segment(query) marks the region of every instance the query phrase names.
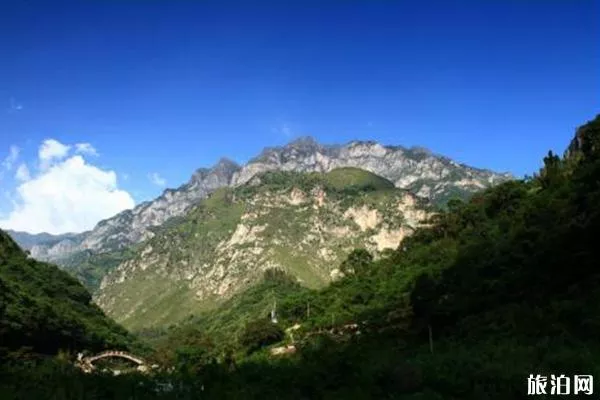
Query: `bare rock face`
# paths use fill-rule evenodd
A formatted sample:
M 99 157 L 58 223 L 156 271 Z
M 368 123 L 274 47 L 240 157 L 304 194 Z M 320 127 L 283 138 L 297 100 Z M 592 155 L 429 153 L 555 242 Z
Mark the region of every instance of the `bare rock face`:
M 85 233 L 70 245 L 52 239 L 53 235 L 46 235 L 51 237 L 40 244 L 25 246 L 21 246 L 30 250 L 33 257 L 46 261 L 53 261 L 61 264 L 63 260 L 74 253 L 89 250 L 100 253 L 122 249 L 150 238 L 154 235 L 152 229 L 161 225 L 170 218 L 183 215 L 190 207 L 218 188 L 229 185 L 234 172 L 241 168 L 231 160 L 221 159 L 216 165 L 208 169 L 204 168 L 196 171 L 190 181 L 176 189 L 166 189 L 162 195 L 152 201 L 142 203 L 130 210 L 124 211 L 108 219 L 99 222 L 93 230 Z M 20 232 L 13 232 L 17 242 L 29 244 L 26 237 Z
M 266 148 L 261 154 L 242 167 L 227 159 L 222 159 L 211 168 L 203 168 L 196 171 L 188 182 L 176 189 L 167 189 L 157 199 L 139 205 L 98 223 L 92 231 L 81 234 L 73 243 L 50 242 L 31 250 L 34 257 L 59 263 L 72 254 L 88 250 L 99 254 L 125 248 L 153 237 L 155 229 L 174 217 L 184 216 L 189 209 L 218 188 L 230 186 L 236 187 L 251 181 L 256 175 L 269 171 L 324 172 L 343 167 L 356 167 L 373 173 L 392 181 L 396 187 L 407 189 L 420 196 L 427 198 L 434 204 L 443 204 L 452 196 L 465 197 L 474 192 L 513 178 L 507 174 L 500 174 L 459 164 L 447 158 L 433 154 L 426 149 L 395 146 L 385 146 L 375 142 L 362 142 L 356 141 L 343 145 L 321 145 L 312 138 L 307 137 L 296 140 L 283 147 Z
M 233 173 L 239 169 L 238 165 L 228 159 L 221 159 L 216 165 L 209 169 L 200 169 L 195 172 L 189 182 L 176 189 L 166 189 L 162 195 L 152 201 L 143 203 L 130 210 L 125 211 L 109 219 L 102 221 L 95 227 L 81 244 L 82 248 L 98 251 L 125 247 L 147 239 L 153 236 L 151 228 L 159 226 L 172 217 L 183 215 L 189 207 L 216 189 L 228 185 L 231 180 Z
M 88 232 L 78 234 L 74 233 L 69 233 L 58 235 L 52 235 L 47 233 L 33 234 L 8 230 L 6 232 L 17 242 L 22 249 L 29 251 L 31 257 L 41 260 L 45 260 L 59 258 L 65 254 L 70 254 L 78 249 L 82 241 L 86 236 Z
M 50 246 L 44 245 L 35 245 L 31 248 L 30 252 L 32 257 L 39 259 L 43 258 L 50 259 L 58 258 L 63 254 L 67 254 L 71 253 L 77 249 L 79 245 L 76 241 L 69 239 L 63 239 L 57 243 Z

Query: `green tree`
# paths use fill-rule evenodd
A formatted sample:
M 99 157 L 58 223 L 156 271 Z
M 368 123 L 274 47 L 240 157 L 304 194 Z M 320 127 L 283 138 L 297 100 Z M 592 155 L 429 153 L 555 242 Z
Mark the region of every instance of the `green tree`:
M 278 268 L 270 268 L 265 270 L 263 275 L 263 279 L 267 282 L 278 284 L 289 285 L 293 285 L 297 284 L 296 279 L 291 275 L 287 273 L 283 270 Z
M 340 265 L 340 269 L 345 275 L 352 274 L 359 276 L 364 275 L 368 271 L 369 267 L 373 261 L 373 256 L 365 249 L 359 248 L 361 249 L 354 249 L 348 256 Z
M 244 347 L 249 354 L 269 345 L 279 342 L 284 339 L 284 332 L 279 325 L 271 323 L 268 319 L 259 319 L 247 323 L 240 337 L 240 345 Z
M 547 156 L 544 159 L 544 166 L 540 173 L 540 181 L 543 188 L 547 188 L 554 185 L 559 185 L 563 182 L 562 177 L 563 179 L 562 168 L 561 169 L 562 164 L 561 159 L 551 151 L 549 151 Z

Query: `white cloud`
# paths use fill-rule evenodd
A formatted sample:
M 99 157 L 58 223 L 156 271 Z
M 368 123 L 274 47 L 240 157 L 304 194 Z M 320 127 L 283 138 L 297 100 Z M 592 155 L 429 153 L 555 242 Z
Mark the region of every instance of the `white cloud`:
M 272 128 L 272 132 L 277 134 L 282 135 L 287 138 L 291 138 L 293 136 L 294 132 L 290 124 L 283 122 L 285 123 L 283 123 L 276 127 Z
M 46 169 L 51 166 L 53 162 L 62 160 L 67 156 L 71 146 L 63 144 L 58 141 L 54 139 L 46 139 L 42 144 L 39 149 L 38 154 L 40 161 L 40 165 L 41 169 Z
M 16 171 L 15 176 L 16 179 L 20 181 L 26 181 L 30 179 L 30 173 L 28 168 L 26 164 L 22 163 L 23 164 L 20 164 Z
M 286 124 L 284 124 L 281 128 L 281 132 L 284 136 L 288 137 L 288 138 L 292 136 L 293 133 L 291 128 Z
M 13 98 L 11 96 L 9 103 L 10 103 L 9 106 L 8 112 L 11 113 L 18 112 L 22 110 L 23 108 L 22 104 L 18 102 Z
M 77 143 L 75 146 L 76 150 L 75 151 L 76 153 L 88 155 L 93 156 L 98 156 L 98 153 L 96 149 L 89 143 Z
M 11 170 L 14 164 L 17 160 L 19 156 L 20 150 L 18 146 L 12 145 L 13 146 L 10 146 L 8 157 L 7 155 L 2 162 L 2 168 L 7 171 Z
M 113 171 L 103 170 L 86 162 L 81 155 L 76 155 L 48 167 L 30 180 L 22 183 L 17 187 L 13 209 L 5 219 L 0 220 L 0 227 L 34 233 L 47 232 L 55 234 L 67 232 L 79 232 L 93 228 L 98 221 L 110 217 L 119 212 L 134 207 L 134 200 L 128 192 L 117 189 L 117 174 Z M 64 158 L 67 146 L 55 141 L 47 140 L 42 145 L 39 153 L 41 161 L 53 161 Z
M 164 187 L 166 184 L 166 179 L 165 179 L 158 174 L 158 173 L 155 172 L 150 174 L 149 173 L 148 177 L 152 183 L 160 187 Z

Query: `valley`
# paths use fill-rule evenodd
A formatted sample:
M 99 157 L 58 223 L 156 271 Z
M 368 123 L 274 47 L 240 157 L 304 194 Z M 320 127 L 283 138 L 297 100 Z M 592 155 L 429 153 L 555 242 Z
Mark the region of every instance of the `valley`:
M 558 1 L 190 1 L 13 0 L 0 2 L 0 400 L 461 400 L 594 399 L 600 395 L 600 354 L 600 2 L 596 0 Z
M 595 340 L 600 325 L 596 238 L 599 232 L 600 116 L 580 127 L 562 158 L 549 151 L 539 172 L 530 178 L 508 180 L 462 198 L 454 198 L 441 207 L 386 178 L 355 167 L 339 167 L 326 172 L 266 171 L 255 174 L 243 184 L 217 188 L 180 215 L 154 230 L 152 235 L 112 259 L 112 267 L 103 274 L 93 295 L 63 270 L 27 255 L 5 232 L 0 235 L 0 347 L 5 373 L 0 381 L 1 399 L 68 398 L 64 393 L 80 393 L 79 398 L 151 399 L 188 398 L 385 398 L 391 394 L 402 399 L 492 399 L 523 398 L 525 380 L 530 371 L 597 374 L 600 349 Z M 128 351 L 161 367 L 148 374 L 84 373 L 72 365 L 75 353 L 83 351 L 90 355 L 108 351 Z M 135 332 L 128 332 L 109 317 Z
M 101 222 L 91 231 L 57 237 L 10 232 L 18 243 L 35 258 L 56 263 L 81 281 L 94 295 L 94 299 L 109 315 L 129 328 L 135 329 L 177 322 L 199 311 L 211 309 L 233 294 L 255 282 L 265 268 L 280 268 L 289 272 L 307 287 L 323 287 L 339 275 L 336 267 L 354 247 L 365 247 L 376 255 L 397 247 L 401 239 L 409 235 L 427 215 L 444 206 L 449 198 L 466 199 L 476 191 L 513 179 L 509 174 L 501 174 L 460 164 L 422 148 L 408 148 L 356 141 L 343 145 L 322 145 L 310 137 L 302 137 L 282 147 L 267 148 L 243 166 L 223 157 L 214 167 L 198 169 L 188 182 L 176 189 L 167 189 L 157 198 Z

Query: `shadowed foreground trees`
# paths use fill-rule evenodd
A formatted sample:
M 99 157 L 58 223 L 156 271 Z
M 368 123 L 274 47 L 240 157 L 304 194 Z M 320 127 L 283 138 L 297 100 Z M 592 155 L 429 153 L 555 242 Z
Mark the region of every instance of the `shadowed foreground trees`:
M 132 344 L 133 340 L 126 331 L 104 315 L 102 311 L 91 301 L 91 295 L 77 280 L 53 265 L 36 261 L 28 257 L 12 240 L 8 235 L 0 230 L 0 353 L 9 353 L 27 346 L 33 353 L 44 354 L 55 354 L 61 349 L 74 351 L 84 349 L 95 351 L 110 347 L 125 348 Z

